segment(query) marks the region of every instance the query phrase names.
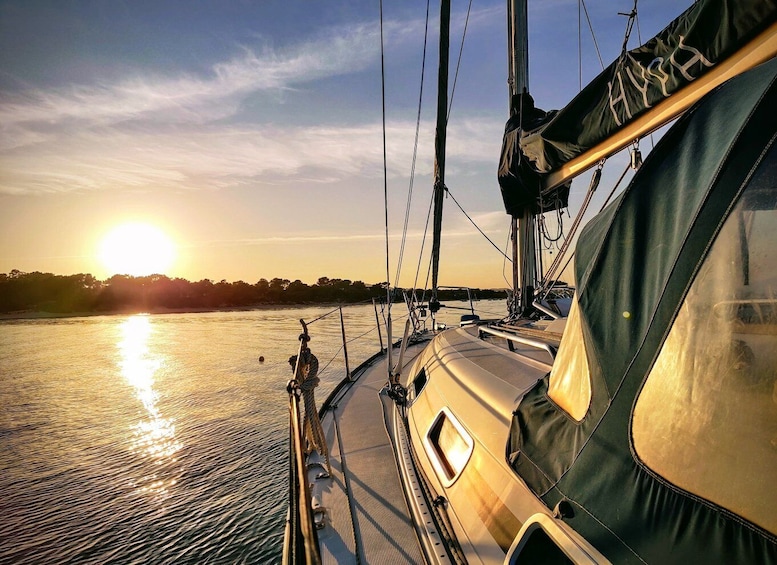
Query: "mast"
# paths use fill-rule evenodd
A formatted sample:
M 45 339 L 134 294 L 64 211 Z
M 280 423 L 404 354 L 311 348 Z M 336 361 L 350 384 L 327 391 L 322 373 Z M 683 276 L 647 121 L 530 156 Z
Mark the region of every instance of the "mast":
M 534 280 L 536 268 L 536 255 L 535 220 L 531 210 L 525 210 L 520 218 L 513 216 L 511 220 L 511 230 L 513 265 L 513 286 L 514 292 L 520 291 L 520 303 L 512 303 L 510 317 L 514 318 L 529 311 L 534 299 Z M 508 0 L 508 80 L 510 100 L 510 113 L 521 110 L 512 107 L 514 95 L 529 91 L 528 68 L 528 29 L 527 0 Z
M 508 80 L 510 91 L 510 105 L 514 95 L 528 90 L 529 85 L 528 74 L 528 27 L 527 0 L 508 0 L 508 66 Z
M 442 0 L 440 15 L 440 33 L 438 85 L 437 121 L 435 138 L 434 191 L 434 200 L 433 204 L 434 212 L 432 256 L 432 296 L 435 301 L 437 292 L 443 203 L 445 188 L 445 160 L 447 125 L 448 95 L 449 38 L 450 22 L 450 0 Z

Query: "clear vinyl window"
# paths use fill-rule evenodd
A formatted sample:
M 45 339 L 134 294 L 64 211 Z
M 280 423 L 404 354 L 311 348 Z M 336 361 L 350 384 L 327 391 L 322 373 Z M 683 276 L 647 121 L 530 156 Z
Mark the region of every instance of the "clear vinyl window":
M 590 372 L 587 360 L 584 340 L 579 338 L 582 334 L 581 318 L 576 296 L 574 297 L 562 341 L 549 378 L 548 396 L 563 410 L 576 421 L 582 421 L 587 413 L 591 403 L 592 393 Z
M 631 431 L 636 452 L 643 463 L 676 486 L 725 508 L 771 532 L 777 534 L 777 489 L 773 488 L 777 459 L 777 200 L 777 151 L 773 150 L 722 227 L 690 289 L 636 403 Z

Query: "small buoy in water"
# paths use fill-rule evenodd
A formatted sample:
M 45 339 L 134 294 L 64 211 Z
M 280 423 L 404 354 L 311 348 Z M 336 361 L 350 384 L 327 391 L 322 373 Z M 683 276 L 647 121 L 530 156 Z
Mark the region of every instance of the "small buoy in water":
M 264 356 L 260 356 L 259 358 L 259 362 L 262 363 L 266 360 L 265 359 Z

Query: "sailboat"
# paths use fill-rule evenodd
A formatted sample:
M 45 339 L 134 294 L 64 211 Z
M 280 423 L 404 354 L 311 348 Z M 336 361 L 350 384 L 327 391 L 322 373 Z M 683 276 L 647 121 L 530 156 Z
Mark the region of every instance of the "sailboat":
M 414 334 L 408 323 L 402 341 L 388 346 L 348 375 L 318 410 L 310 395 L 318 367 L 304 322 L 290 384 L 290 500 L 284 551 L 285 563 L 777 563 L 777 172 L 777 3 L 766 0 L 699 0 L 646 45 L 625 52 L 561 111 L 530 122 L 531 107 L 520 65 L 525 49 L 526 6 L 511 1 L 509 31 L 515 54 L 510 79 L 514 118 L 505 138 L 503 197 L 515 228 L 515 299 L 505 319 L 489 323 L 468 315 L 460 326 Z M 567 309 L 548 303 L 549 281 L 536 280 L 534 222 L 537 216 L 565 203 L 569 180 L 673 119 L 674 123 L 640 166 L 627 188 L 582 229 L 575 250 L 575 291 Z M 445 190 L 440 153 L 435 191 Z M 444 37 L 449 5 L 444 0 L 441 20 Z M 301 416 L 302 400 L 311 409 Z

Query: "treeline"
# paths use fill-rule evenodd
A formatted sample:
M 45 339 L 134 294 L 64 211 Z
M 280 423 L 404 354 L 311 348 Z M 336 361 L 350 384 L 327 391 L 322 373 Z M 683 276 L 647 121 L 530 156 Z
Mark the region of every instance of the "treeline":
M 116 275 L 104 281 L 100 281 L 90 274 L 79 274 L 66 276 L 37 272 L 29 273 L 13 270 L 9 274 L 0 273 L 0 313 L 31 312 L 66 313 L 80 313 L 177 309 L 203 310 L 226 308 L 247 308 L 264 305 L 319 303 L 357 303 L 375 298 L 386 299 L 386 283 L 368 285 L 363 282 L 322 277 L 312 286 L 297 280 L 274 278 L 269 281 L 263 278 L 254 284 L 239 281 L 235 282 L 203 280 L 196 282 L 159 275 L 139 277 Z M 466 291 L 443 291 L 439 296 L 441 300 L 466 299 Z M 478 290 L 478 298 L 500 298 L 505 296 L 504 291 Z

